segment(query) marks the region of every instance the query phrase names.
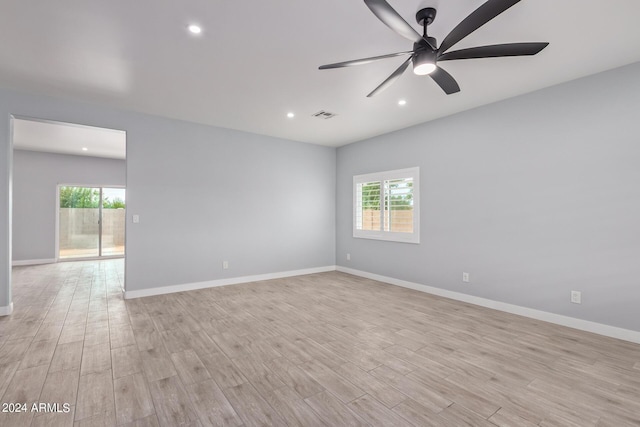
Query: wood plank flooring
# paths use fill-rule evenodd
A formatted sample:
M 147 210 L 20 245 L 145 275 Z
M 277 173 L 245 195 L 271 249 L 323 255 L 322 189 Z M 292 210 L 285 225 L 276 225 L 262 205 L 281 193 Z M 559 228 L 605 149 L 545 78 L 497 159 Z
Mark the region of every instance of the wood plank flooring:
M 603 337 L 334 272 L 129 300 L 122 299 L 123 260 L 108 260 L 13 268 L 14 314 L 0 319 L 0 403 L 27 403 L 26 413 L 0 412 L 0 426 L 83 426 L 93 425 L 152 426 L 526 426 L 640 426 L 640 345 Z M 32 403 L 59 404 L 60 412 L 31 412 Z

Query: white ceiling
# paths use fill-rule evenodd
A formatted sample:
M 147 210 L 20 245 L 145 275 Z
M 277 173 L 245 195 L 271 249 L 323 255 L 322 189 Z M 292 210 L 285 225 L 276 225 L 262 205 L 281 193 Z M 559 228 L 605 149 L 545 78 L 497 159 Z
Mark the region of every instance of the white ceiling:
M 94 157 L 99 157 L 119 159 L 126 159 L 126 133 L 123 131 L 64 123 L 14 118 L 13 123 L 13 144 L 16 149 Z
M 457 48 L 488 44 L 545 40 L 551 45 L 534 57 L 450 61 L 441 65 L 458 80 L 463 91 L 447 97 L 429 78 L 416 76 L 408 70 L 396 84 L 373 99 L 365 96 L 401 64 L 403 58 L 395 58 L 357 67 L 318 71 L 322 64 L 412 49 L 411 43 L 381 24 L 361 0 L 280 0 L 256 1 L 210 0 L 128 0 L 48 1 L 3 0 L 0 28 L 0 86 L 94 102 L 132 110 L 306 142 L 337 146 L 374 136 L 640 60 L 640 0 L 524 0 L 459 43 Z M 427 5 L 438 7 L 438 15 L 429 33 L 441 41 L 455 25 L 485 1 L 476 0 L 425 0 L 388 0 L 408 22 L 415 25 L 414 12 Z M 196 38 L 185 31 L 189 22 L 201 24 L 204 32 Z M 310 116 L 322 109 L 338 114 L 327 121 Z M 407 99 L 407 106 L 398 107 L 397 100 Z M 285 117 L 288 111 L 296 112 L 295 119 Z

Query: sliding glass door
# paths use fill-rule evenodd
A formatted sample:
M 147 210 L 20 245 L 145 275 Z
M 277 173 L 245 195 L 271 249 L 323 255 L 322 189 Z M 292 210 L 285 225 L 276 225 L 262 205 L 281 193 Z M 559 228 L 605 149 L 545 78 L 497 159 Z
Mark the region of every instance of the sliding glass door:
M 110 256 L 124 256 L 125 216 L 125 188 L 59 186 L 59 226 L 58 230 L 59 258 L 63 259 Z
M 102 213 L 100 246 L 101 250 L 100 256 L 120 256 L 124 255 L 125 223 L 126 219 L 125 210 L 125 188 L 102 188 L 102 204 L 101 215 Z

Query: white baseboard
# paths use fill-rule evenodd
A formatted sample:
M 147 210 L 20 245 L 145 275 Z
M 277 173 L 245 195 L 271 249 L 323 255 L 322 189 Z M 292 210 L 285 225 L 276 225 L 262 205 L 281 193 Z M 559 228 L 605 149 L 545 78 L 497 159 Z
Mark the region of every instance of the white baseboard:
M 12 261 L 12 266 L 28 266 L 32 265 L 49 264 L 54 263 L 57 261 L 54 259 L 37 259 L 33 260 L 16 260 Z
M 13 311 L 13 302 L 11 302 L 8 306 L 4 306 L 0 307 L 0 316 L 6 316 L 10 315 Z
M 338 271 L 386 283 L 472 304 L 564 326 L 635 343 L 640 343 L 640 331 L 635 331 L 575 318 L 520 306 L 420 284 L 340 266 L 326 266 L 314 268 L 223 279 L 129 291 L 124 291 L 124 298 L 129 299 L 223 286 L 267 280 L 332 271 Z M 0 315 L 5 312 L 0 306 Z M 11 304 L 7 314 L 13 309 Z
M 209 281 L 166 286 L 139 290 L 124 291 L 124 298 L 129 299 L 180 292 L 208 288 L 267 280 L 296 276 L 327 272 L 336 270 L 336 265 L 289 271 L 272 273 L 213 280 Z
M 342 272 L 382 282 L 460 301 L 497 310 L 576 329 L 635 343 L 640 343 L 640 331 L 635 331 L 589 321 L 529 308 L 470 295 L 397 279 L 345 267 L 337 266 L 336 270 Z

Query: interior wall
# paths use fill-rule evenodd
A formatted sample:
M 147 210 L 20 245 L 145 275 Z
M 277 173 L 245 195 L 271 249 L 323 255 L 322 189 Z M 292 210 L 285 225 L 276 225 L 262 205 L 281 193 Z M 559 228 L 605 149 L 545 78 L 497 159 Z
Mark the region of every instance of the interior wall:
M 11 141 L 12 133 L 12 121 L 9 113 L 4 104 L 2 96 L 0 96 L 0 314 L 5 315 L 10 313 L 10 304 L 12 304 L 10 283 L 11 279 L 12 233 L 11 229 L 12 205 L 12 161 L 13 153 Z
M 10 115 L 29 117 L 123 130 L 127 132 L 127 229 L 126 282 L 127 290 L 139 290 L 164 286 L 335 265 L 335 149 L 191 123 L 73 101 L 0 89 L 0 192 L 0 308 L 10 303 L 10 232 L 9 228 L 11 175 Z M 132 224 L 131 214 L 140 214 L 140 224 Z M 222 260 L 229 261 L 229 269 L 222 270 Z
M 640 63 L 567 83 L 354 144 L 337 149 L 337 263 L 342 266 L 371 273 L 632 330 L 640 330 L 638 311 L 640 264 L 640 134 Z M 352 238 L 352 175 L 411 167 L 419 165 L 421 180 L 421 241 L 419 245 Z M 582 305 L 570 304 L 570 290 L 582 291 Z M 462 283 L 462 272 L 470 273 L 470 283 Z
M 127 133 L 127 178 L 129 193 L 136 202 L 128 205 L 129 214 L 140 214 L 140 223 L 127 228 L 127 252 L 136 254 L 135 263 L 131 266 L 127 255 L 127 291 L 173 284 L 188 283 L 335 265 L 335 148 L 295 142 L 253 134 L 181 122 L 166 126 L 146 126 Z M 130 137 L 144 143 L 129 144 Z M 223 261 L 228 261 L 229 269 L 222 269 Z
M 13 241 L 12 247 L 13 261 L 34 260 L 48 260 L 55 259 L 56 200 L 57 184 L 77 184 L 103 186 L 126 186 L 126 164 L 125 160 L 48 153 L 19 150 L 14 150 L 13 161 L 13 219 L 12 223 Z

